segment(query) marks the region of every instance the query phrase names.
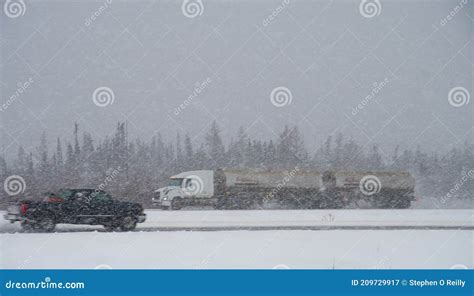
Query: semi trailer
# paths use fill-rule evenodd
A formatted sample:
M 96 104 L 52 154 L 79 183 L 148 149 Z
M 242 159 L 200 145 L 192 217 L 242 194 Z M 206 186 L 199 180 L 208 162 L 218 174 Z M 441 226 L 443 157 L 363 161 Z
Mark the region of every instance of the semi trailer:
M 301 208 L 306 209 L 358 207 L 362 202 L 366 207 L 381 208 L 408 208 L 414 199 L 415 179 L 407 172 L 390 172 L 328 171 L 324 172 L 301 170 L 297 167 L 291 170 L 263 171 L 227 169 L 188 171 L 172 176 L 167 186 L 157 189 L 151 199 L 154 206 L 165 209 L 178 210 L 186 206 L 211 206 L 218 209 L 245 209 L 260 208 L 269 203 L 280 205 L 286 208 Z

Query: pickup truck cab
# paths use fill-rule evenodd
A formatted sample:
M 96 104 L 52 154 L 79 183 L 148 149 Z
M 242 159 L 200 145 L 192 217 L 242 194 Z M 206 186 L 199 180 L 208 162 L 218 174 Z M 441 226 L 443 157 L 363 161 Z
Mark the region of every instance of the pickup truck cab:
M 19 221 L 24 230 L 43 231 L 49 232 L 53 231 L 56 225 L 61 223 L 70 224 L 78 224 L 103 225 L 107 231 L 117 230 L 128 231 L 135 229 L 136 225 L 145 221 L 146 215 L 142 206 L 137 203 L 119 201 L 114 199 L 107 193 L 103 191 L 92 189 L 64 189 L 56 193 L 51 193 L 42 201 L 23 200 L 13 205 L 7 206 L 7 212 L 4 217 L 12 223 Z

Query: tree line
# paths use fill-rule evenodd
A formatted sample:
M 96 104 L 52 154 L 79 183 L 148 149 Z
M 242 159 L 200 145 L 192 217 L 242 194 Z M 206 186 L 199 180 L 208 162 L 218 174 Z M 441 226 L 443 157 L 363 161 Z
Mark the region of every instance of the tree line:
M 200 145 L 195 145 L 188 134 L 183 135 L 178 133 L 174 141 L 165 141 L 160 134 L 155 135 L 147 142 L 137 139 L 129 139 L 124 122 L 119 122 L 114 133 L 100 140 L 94 140 L 88 131 L 80 132 L 78 124 L 74 124 L 72 139 L 67 141 L 58 137 L 54 143 L 49 143 L 45 132 L 41 135 L 39 145 L 31 151 L 27 151 L 20 145 L 16 158 L 7 160 L 0 156 L 0 178 L 5 181 L 10 175 L 20 175 L 25 181 L 24 192 L 16 196 L 9 196 L 4 190 L 0 194 L 2 202 L 28 197 L 35 197 L 44 192 L 53 192 L 61 188 L 95 188 L 108 180 L 105 190 L 116 196 L 141 201 L 148 205 L 154 190 L 167 184 L 169 177 L 183 171 L 203 169 L 232 168 L 267 170 L 290 170 L 297 166 L 303 170 L 313 170 L 408 171 L 416 178 L 416 195 L 442 197 L 450 194 L 450 198 L 472 198 L 474 191 L 474 144 L 465 143 L 462 148 L 453 148 L 448 152 L 443 154 L 423 152 L 418 146 L 415 150 L 406 149 L 402 151 L 398 146 L 394 148 L 391 155 L 383 154 L 377 145 L 364 146 L 340 134 L 329 136 L 320 146 L 307 148 L 297 126 L 286 126 L 276 138 L 268 141 L 250 138 L 242 126 L 227 146 L 222 142 L 220 126 L 213 122 Z M 109 176 L 119 168 L 120 173 Z

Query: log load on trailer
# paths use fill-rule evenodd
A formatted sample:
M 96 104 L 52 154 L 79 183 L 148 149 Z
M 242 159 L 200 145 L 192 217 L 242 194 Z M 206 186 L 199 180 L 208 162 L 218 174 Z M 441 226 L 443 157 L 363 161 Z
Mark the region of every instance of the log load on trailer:
M 270 171 L 262 171 L 227 169 L 191 171 L 181 173 L 170 178 L 170 182 L 168 186 L 156 190 L 152 201 L 154 205 L 161 208 L 178 210 L 185 206 L 212 206 L 219 209 L 246 209 L 259 208 L 268 203 L 276 203 L 284 207 L 309 209 L 326 208 L 342 208 L 358 205 L 362 202 L 376 208 L 408 208 L 414 199 L 415 180 L 408 172 L 368 172 L 346 171 L 304 171 L 296 167 L 292 170 Z

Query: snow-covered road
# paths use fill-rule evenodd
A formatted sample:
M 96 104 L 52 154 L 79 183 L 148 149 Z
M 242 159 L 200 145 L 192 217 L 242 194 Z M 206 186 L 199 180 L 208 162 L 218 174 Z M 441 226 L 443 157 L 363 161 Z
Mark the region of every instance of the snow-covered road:
M 189 211 L 147 211 L 148 221 L 142 224 L 135 232 L 121 233 L 107 233 L 100 227 L 59 225 L 57 233 L 21 233 L 19 227 L 2 220 L 0 228 L 4 233 L 0 235 L 0 268 L 205 268 L 399 268 L 473 268 L 473 231 L 466 228 L 472 228 L 474 210 L 342 210 L 278 211 Z M 459 226 L 464 228 L 447 230 L 412 229 L 402 230 L 312 230 L 223 231 L 157 231 L 174 227 L 255 227 L 268 226 L 330 226 L 393 225 L 412 227 L 417 225 L 430 226 Z
M 349 229 L 473 229 L 474 210 L 268 210 L 232 211 L 198 210 L 164 211 L 158 210 L 148 210 L 146 223 L 139 224 L 137 230 L 148 231 L 173 230 L 291 230 Z M 89 226 L 59 225 L 56 231 L 85 231 L 102 230 L 102 226 Z M 0 224 L 0 232 L 7 232 L 11 233 L 21 231 L 18 223 L 12 225 L 3 220 Z

